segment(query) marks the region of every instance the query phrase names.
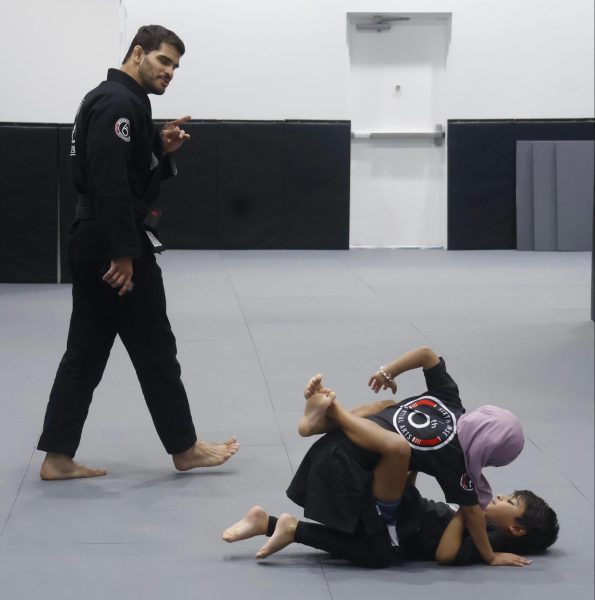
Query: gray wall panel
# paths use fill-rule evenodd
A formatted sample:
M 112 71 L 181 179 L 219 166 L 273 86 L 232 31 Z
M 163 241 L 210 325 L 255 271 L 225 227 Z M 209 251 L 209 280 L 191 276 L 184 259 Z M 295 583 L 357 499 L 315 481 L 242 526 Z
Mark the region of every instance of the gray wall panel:
M 539 251 L 557 250 L 557 224 L 556 191 L 555 142 L 533 142 L 533 179 L 534 235 L 534 250 Z
M 591 249 L 592 239 L 593 193 L 594 167 L 594 141 L 561 141 L 556 143 L 556 163 L 557 183 L 556 187 L 557 207 L 557 220 L 558 250 L 565 251 L 583 251 Z
M 529 141 L 517 141 L 516 148 L 516 214 L 517 250 L 534 250 L 534 221 L 533 198 L 533 142 Z
M 595 142 L 582 140 L 554 141 L 516 141 L 516 222 L 518 250 L 565 251 L 592 251 L 595 155 Z

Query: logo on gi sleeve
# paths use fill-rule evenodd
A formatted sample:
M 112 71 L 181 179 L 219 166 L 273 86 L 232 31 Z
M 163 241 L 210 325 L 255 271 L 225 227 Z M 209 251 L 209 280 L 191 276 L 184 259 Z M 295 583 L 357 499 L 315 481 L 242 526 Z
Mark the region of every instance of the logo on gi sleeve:
M 460 482 L 461 488 L 466 491 L 473 491 L 474 489 L 473 481 L 472 480 L 468 473 L 464 473 L 461 477 Z
M 115 124 L 115 131 L 116 135 L 126 142 L 130 142 L 130 121 L 126 118 L 119 118 Z

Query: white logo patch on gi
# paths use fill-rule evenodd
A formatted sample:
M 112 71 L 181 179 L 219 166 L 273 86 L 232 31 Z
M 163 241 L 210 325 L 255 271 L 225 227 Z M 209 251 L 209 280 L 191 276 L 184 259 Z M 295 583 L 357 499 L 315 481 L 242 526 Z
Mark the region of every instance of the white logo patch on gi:
M 126 118 L 119 118 L 115 124 L 115 134 L 126 142 L 130 142 L 130 121 Z

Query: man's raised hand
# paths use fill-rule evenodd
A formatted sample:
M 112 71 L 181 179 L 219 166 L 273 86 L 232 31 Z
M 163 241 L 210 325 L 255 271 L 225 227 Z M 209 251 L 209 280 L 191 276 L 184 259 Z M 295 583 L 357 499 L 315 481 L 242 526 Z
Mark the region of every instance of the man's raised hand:
M 187 115 L 179 119 L 173 121 L 167 122 L 160 132 L 164 151 L 166 154 L 171 153 L 180 148 L 185 141 L 189 140 L 191 136 L 184 131 L 181 127 L 183 124 L 191 120 L 191 115 Z

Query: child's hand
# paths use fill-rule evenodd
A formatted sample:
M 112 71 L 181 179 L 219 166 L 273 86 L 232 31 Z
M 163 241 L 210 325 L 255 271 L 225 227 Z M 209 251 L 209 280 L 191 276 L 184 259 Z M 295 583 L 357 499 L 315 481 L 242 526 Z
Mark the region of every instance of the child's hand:
M 397 385 L 395 381 L 387 378 L 379 371 L 378 371 L 372 375 L 368 383 L 368 386 L 371 387 L 373 392 L 376 393 L 382 389 L 385 390 L 390 389 L 394 395 L 397 390 Z
M 490 566 L 514 566 L 521 567 L 529 565 L 533 562 L 530 560 L 512 553 L 496 552 L 494 560 L 490 564 Z

